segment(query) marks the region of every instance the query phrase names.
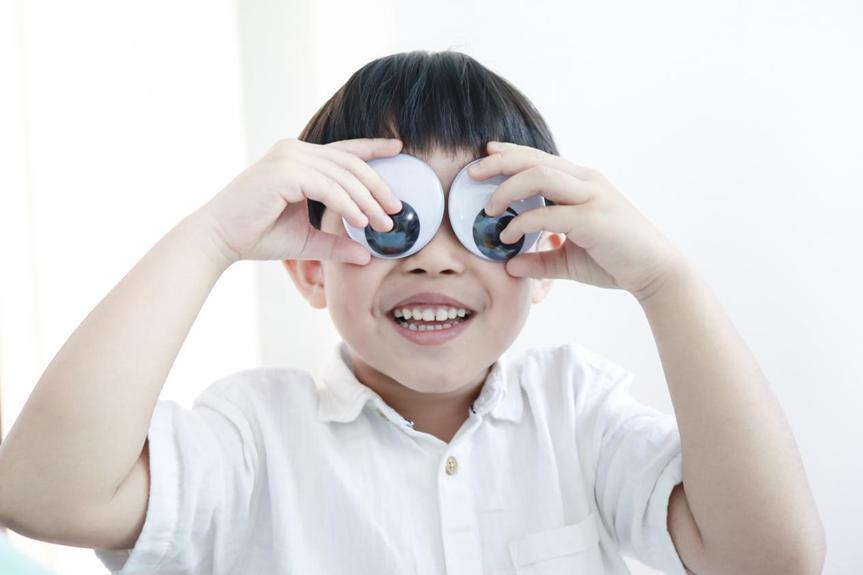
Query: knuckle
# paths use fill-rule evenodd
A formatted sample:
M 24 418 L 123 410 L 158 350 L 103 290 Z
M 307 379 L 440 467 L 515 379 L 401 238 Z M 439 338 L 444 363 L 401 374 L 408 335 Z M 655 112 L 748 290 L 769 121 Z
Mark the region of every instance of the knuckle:
M 583 167 L 583 175 L 584 179 L 598 179 L 601 175 L 597 170 L 588 167 Z
M 338 175 L 339 181 L 347 184 L 352 182 L 354 178 L 350 170 L 340 165 L 339 164 L 336 168 Z
M 557 170 L 545 164 L 541 164 L 534 167 L 530 169 L 535 172 L 537 176 L 545 179 L 553 177 L 557 174 Z
M 304 195 L 308 198 L 316 200 L 330 207 L 337 202 L 341 192 L 341 188 L 336 182 L 322 174 L 317 173 L 313 182 L 308 187 L 308 189 L 304 190 Z
M 352 154 L 347 154 L 346 159 L 351 171 L 362 171 L 367 166 L 366 162 L 357 156 Z
M 328 190 L 333 194 L 338 195 L 336 196 L 341 196 L 346 193 L 342 186 L 336 181 L 330 178 L 326 178 Z
M 355 156 L 351 158 L 351 162 L 354 173 L 363 175 L 362 179 L 367 182 L 368 186 L 373 189 L 382 189 L 386 187 L 380 175 L 363 160 Z
M 586 228 L 596 229 L 602 226 L 602 222 L 603 216 L 598 210 L 594 209 L 588 209 L 584 211 L 583 219 L 583 223 Z
M 484 171 L 489 171 L 493 170 L 497 165 L 496 160 L 497 152 L 484 157 L 476 164 L 477 169 Z
M 291 148 L 299 141 L 295 138 L 283 138 L 276 141 L 270 149 L 280 151 L 286 149 Z

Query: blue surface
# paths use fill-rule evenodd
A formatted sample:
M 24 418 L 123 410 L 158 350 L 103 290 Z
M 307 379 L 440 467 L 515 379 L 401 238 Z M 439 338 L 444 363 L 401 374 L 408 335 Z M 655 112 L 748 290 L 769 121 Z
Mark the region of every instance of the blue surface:
M 0 574 L 5 575 L 51 575 L 51 572 L 47 570 L 15 549 L 9 542 L 6 537 L 0 534 Z

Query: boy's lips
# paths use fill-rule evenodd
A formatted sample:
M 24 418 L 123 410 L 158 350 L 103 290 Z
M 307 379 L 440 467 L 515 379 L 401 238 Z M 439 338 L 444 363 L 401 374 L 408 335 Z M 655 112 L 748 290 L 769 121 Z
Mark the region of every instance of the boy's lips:
M 468 305 L 454 298 L 438 292 L 421 292 L 410 296 L 398 302 L 390 307 L 390 313 L 397 308 L 408 307 L 412 305 L 443 305 L 459 309 L 462 308 L 471 313 L 475 313 L 474 309 Z
M 473 321 L 474 315 L 469 313 L 463 317 L 433 322 L 429 322 L 413 320 L 404 321 L 389 313 L 390 322 L 401 336 L 414 343 L 423 346 L 434 346 L 441 345 L 459 336 Z M 441 329 L 427 329 L 432 326 L 443 328 Z M 424 329 L 416 328 L 419 324 Z

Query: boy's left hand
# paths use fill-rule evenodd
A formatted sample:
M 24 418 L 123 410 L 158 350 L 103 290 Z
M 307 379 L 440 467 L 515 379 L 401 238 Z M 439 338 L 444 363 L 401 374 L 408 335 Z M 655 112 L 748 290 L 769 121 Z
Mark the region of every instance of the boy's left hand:
M 530 232 L 545 231 L 565 234 L 566 240 L 552 235 L 556 249 L 521 254 L 506 262 L 506 271 L 514 277 L 555 278 L 569 279 L 596 286 L 625 289 L 641 300 L 651 294 L 672 273 L 683 264 L 684 258 L 665 236 L 597 171 L 575 165 L 563 158 L 531 147 L 501 142 L 488 142 L 488 155 L 467 171 L 472 178 L 480 180 L 499 175 L 509 176 L 490 197 L 485 213 L 498 216 L 512 202 L 538 194 L 553 201 L 555 205 L 533 209 L 514 217 L 500 235 L 500 240 L 509 243 Z

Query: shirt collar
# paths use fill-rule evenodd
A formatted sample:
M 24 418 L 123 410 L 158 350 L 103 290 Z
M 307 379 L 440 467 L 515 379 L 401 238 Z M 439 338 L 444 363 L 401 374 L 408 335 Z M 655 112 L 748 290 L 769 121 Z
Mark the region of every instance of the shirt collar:
M 324 421 L 349 422 L 355 420 L 370 399 L 381 407 L 386 404 L 378 394 L 358 380 L 352 372 L 350 351 L 345 341 L 340 341 L 333 349 L 328 360 L 318 371 L 318 376 L 315 380 L 319 398 L 318 419 Z M 488 414 L 494 418 L 518 423 L 522 419 L 523 405 L 519 380 L 520 373 L 510 368 L 508 353 L 504 353 L 492 366 L 480 393 L 472 407 L 475 414 L 480 415 Z

